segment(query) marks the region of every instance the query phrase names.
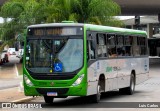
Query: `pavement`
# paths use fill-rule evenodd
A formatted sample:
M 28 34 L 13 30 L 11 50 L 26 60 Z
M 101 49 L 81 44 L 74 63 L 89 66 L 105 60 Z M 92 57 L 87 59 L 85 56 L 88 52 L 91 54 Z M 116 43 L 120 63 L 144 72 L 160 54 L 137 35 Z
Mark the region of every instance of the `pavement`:
M 0 98 L 0 102 L 22 102 L 29 99 L 31 99 L 34 97 L 29 97 L 24 95 L 22 81 L 22 77 L 23 79 L 22 75 L 19 75 L 15 64 L 19 63 L 19 58 L 16 57 L 16 55 L 13 55 L 9 56 L 9 63 L 5 63 L 5 64 L 0 66 L 0 96 L 1 94 Z
M 33 97 L 26 97 L 23 92 L 22 93 L 19 89 L 19 87 L 14 87 L 12 88 L 11 88 L 0 90 L 0 96 L 1 94 L 0 101 L 1 102 L 13 102 L 15 101 L 20 102 L 24 102 L 27 98 L 27 102 L 29 98 L 30 99 Z M 20 101 L 17 101 L 18 100 Z

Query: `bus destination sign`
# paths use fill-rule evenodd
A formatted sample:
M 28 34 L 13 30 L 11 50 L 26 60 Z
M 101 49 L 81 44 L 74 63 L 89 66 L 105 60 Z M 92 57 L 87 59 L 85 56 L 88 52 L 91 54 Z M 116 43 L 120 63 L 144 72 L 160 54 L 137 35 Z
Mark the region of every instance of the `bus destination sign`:
M 44 35 L 48 36 L 57 35 L 63 35 L 61 36 L 65 35 L 63 36 L 68 35 L 82 35 L 83 33 L 82 27 L 53 27 L 51 28 L 29 28 L 28 31 L 28 35 L 40 36 L 44 36 Z

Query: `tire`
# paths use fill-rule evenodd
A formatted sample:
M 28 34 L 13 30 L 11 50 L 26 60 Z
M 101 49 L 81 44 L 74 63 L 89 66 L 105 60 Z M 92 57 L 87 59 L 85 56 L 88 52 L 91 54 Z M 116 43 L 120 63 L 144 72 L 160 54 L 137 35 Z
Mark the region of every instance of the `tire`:
M 23 63 L 23 58 L 20 58 L 20 63 Z
M 92 98 L 94 103 L 99 103 L 101 96 L 101 87 L 98 83 L 97 90 L 97 94 L 93 95 L 93 97 Z
M 130 79 L 130 86 L 128 87 L 119 89 L 120 92 L 123 93 L 130 95 L 132 95 L 134 93 L 135 89 L 135 77 L 132 73 Z
M 3 64 L 3 60 L 1 58 L 0 63 L 1 66 Z
M 50 104 L 52 104 L 54 99 L 54 97 L 48 96 L 44 96 L 44 99 L 45 103 Z
M 3 59 L 3 63 L 6 63 L 6 61 L 4 57 Z

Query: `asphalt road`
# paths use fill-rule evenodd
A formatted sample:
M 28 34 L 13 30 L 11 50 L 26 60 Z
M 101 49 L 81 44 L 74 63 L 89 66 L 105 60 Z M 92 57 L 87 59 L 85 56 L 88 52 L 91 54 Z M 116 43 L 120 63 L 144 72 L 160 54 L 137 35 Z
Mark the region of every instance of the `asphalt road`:
M 20 81 L 21 77 L 20 79 L 17 74 L 17 70 L 15 64 L 18 63 L 19 63 L 19 58 L 16 57 L 16 55 L 10 55 L 9 58 L 9 62 L 4 64 L 0 66 L 0 90 L 14 87 L 18 87 L 21 80 Z

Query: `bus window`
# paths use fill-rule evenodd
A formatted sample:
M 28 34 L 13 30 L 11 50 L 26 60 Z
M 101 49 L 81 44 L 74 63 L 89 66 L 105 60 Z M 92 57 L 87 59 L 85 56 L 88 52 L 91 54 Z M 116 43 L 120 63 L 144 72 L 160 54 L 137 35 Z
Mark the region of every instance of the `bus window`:
M 125 36 L 124 39 L 124 45 L 131 46 L 133 41 L 133 37 L 131 36 Z
M 107 56 L 112 57 L 117 57 L 116 48 L 115 42 L 116 43 L 115 39 L 115 35 L 113 34 L 108 34 L 107 37 L 107 50 L 109 55 Z
M 108 44 L 108 45 L 113 46 L 115 46 L 115 35 L 113 34 L 109 34 L 107 38 Z
M 95 47 L 94 49 L 92 41 L 88 41 L 88 56 L 89 58 L 87 59 L 95 59 Z
M 123 46 L 117 46 L 117 55 L 120 56 L 125 56 L 125 47 Z
M 87 42 L 87 60 L 91 59 L 95 59 L 96 58 L 95 53 L 95 43 L 94 39 L 93 34 L 89 34 Z
M 140 55 L 146 55 L 147 54 L 146 41 L 145 37 L 138 37 L 137 39 L 137 43 L 140 49 Z
M 133 43 L 132 48 L 134 57 L 135 56 L 140 56 L 140 45 L 139 47 L 138 42 L 137 38 L 139 37 L 135 36 L 133 38 Z
M 116 41 L 118 46 L 123 46 L 123 36 L 121 35 L 117 35 L 116 39 L 117 37 L 117 41 Z
M 121 35 L 117 35 L 116 38 L 116 44 L 117 52 L 117 56 L 125 56 L 125 47 L 122 45 L 124 44 L 123 40 L 123 36 Z
M 97 34 L 97 45 L 98 57 L 106 57 L 107 56 L 106 49 L 106 42 L 104 41 L 106 41 L 105 37 L 106 39 L 105 34 Z
M 124 39 L 124 46 L 125 52 L 125 56 L 132 56 L 132 50 L 131 46 L 132 48 L 133 37 L 131 36 L 125 36 Z

